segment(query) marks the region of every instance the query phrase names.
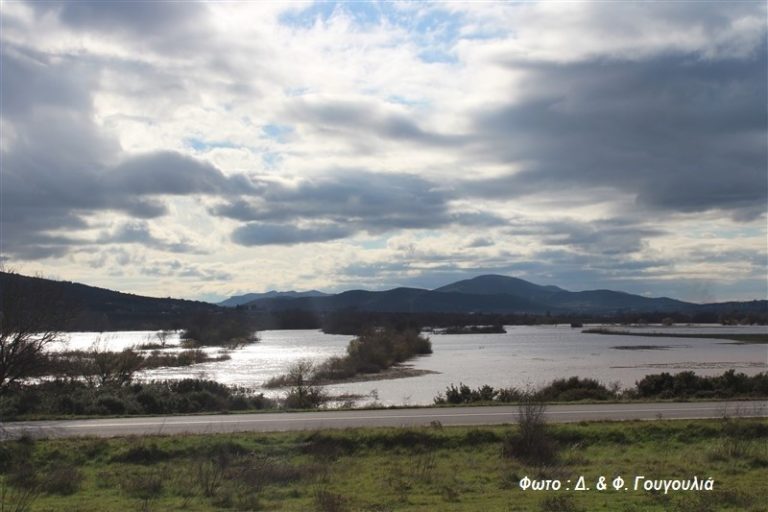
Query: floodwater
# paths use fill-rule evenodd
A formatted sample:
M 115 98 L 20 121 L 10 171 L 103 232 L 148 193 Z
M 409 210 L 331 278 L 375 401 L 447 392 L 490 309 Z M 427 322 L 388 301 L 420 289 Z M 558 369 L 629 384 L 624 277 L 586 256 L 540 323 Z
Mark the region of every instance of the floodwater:
M 433 354 L 409 361 L 409 367 L 437 372 L 410 378 L 369 381 L 325 386 L 331 394 L 353 394 L 366 396 L 360 403 L 374 400 L 386 405 L 411 405 L 428 404 L 449 385 L 463 383 L 473 387 L 487 384 L 497 387 L 522 387 L 543 385 L 554 379 L 573 376 L 596 378 L 606 384 L 618 383 L 621 387 L 630 387 L 646 374 L 692 370 L 701 375 L 718 375 L 731 368 L 750 375 L 768 370 L 768 344 L 740 344 L 721 339 L 629 336 L 590 334 L 565 326 L 506 326 L 507 334 L 431 335 Z M 260 342 L 227 352 L 232 359 L 180 368 L 161 368 L 143 372 L 140 379 L 173 379 L 191 377 L 204 377 L 228 384 L 248 387 L 270 395 L 281 394 L 279 390 L 263 390 L 262 385 L 271 378 L 285 372 L 292 364 L 304 359 L 320 362 L 333 355 L 342 355 L 353 336 L 324 334 L 316 330 L 260 331 Z M 106 333 L 70 333 L 67 349 L 88 348 L 95 340 L 112 351 L 158 340 L 155 331 Z M 714 334 L 719 333 L 767 333 L 766 326 L 647 326 L 628 330 L 640 333 Z M 171 333 L 166 340 L 169 345 L 178 344 L 178 333 Z M 206 348 L 213 355 L 222 352 L 220 348 Z

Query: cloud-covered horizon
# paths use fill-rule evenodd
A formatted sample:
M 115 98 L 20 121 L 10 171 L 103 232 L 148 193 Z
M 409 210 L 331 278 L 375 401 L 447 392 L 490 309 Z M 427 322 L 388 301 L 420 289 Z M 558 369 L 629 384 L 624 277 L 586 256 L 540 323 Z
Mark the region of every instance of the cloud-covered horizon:
M 500 273 L 572 289 L 605 288 L 698 301 L 763 298 L 768 294 L 766 234 L 768 190 L 766 5 L 758 2 L 591 3 L 555 4 L 546 2 L 474 3 L 145 3 L 95 2 L 11 2 L 2 10 L 0 249 L 6 266 L 143 294 L 214 298 L 269 289 L 338 289 L 439 284 L 484 273 Z

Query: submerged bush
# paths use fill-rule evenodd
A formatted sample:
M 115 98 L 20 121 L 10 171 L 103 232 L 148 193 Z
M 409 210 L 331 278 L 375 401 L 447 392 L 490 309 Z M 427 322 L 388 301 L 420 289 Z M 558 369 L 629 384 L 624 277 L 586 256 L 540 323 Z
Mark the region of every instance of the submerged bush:
M 267 388 L 313 386 L 325 382 L 350 378 L 361 373 L 377 373 L 399 363 L 418 355 L 432 354 L 432 342 L 416 331 L 408 330 L 398 330 L 391 328 L 381 328 L 377 329 L 368 329 L 350 342 L 347 348 L 347 355 L 342 357 L 332 357 L 317 366 L 308 361 L 300 362 L 289 370 L 288 373 L 271 379 L 265 384 Z M 292 389 L 287 398 L 291 403 L 299 402 L 304 404 L 306 393 L 301 389 Z
M 186 327 L 181 334 L 182 345 L 189 347 L 212 346 L 237 346 L 258 341 L 252 319 L 242 310 L 235 308 L 234 310 L 210 311 L 199 313 L 187 320 Z

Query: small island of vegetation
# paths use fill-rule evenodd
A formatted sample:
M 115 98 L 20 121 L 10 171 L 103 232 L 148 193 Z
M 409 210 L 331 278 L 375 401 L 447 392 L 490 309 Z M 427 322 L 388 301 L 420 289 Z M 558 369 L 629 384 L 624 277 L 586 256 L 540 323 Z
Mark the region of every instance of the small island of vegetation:
M 652 337 L 677 338 L 721 339 L 726 340 L 730 340 L 739 344 L 755 343 L 760 344 L 768 344 L 768 333 L 698 333 L 660 332 L 634 332 L 626 330 L 617 330 L 606 327 L 598 327 L 583 330 L 582 333 L 589 334 Z
M 350 380 L 362 375 L 374 374 L 380 377 L 380 373 L 416 356 L 432 354 L 431 341 L 426 337 L 413 330 L 398 330 L 391 328 L 370 328 L 365 330 L 348 344 L 346 355 L 333 357 L 316 366 L 305 364 L 300 376 L 296 376 L 296 370 L 268 381 L 265 387 L 272 388 L 294 386 L 298 382 L 311 382 L 318 385 Z M 406 376 L 413 376 L 412 371 Z
M 443 328 L 436 328 L 431 330 L 432 333 L 437 334 L 453 335 L 468 334 L 503 334 L 507 332 L 502 324 L 494 324 L 490 325 L 460 325 Z

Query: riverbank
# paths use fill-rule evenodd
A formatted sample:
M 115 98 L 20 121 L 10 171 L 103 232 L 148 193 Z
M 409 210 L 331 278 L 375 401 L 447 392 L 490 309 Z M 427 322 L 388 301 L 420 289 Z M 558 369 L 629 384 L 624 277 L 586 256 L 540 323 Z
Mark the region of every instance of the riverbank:
M 675 338 L 686 338 L 690 339 L 694 338 L 703 339 L 717 339 L 730 340 L 736 342 L 735 344 L 768 344 L 768 333 L 762 334 L 743 333 L 691 334 L 668 332 L 635 332 L 624 330 L 616 330 L 608 328 L 593 328 L 580 331 L 585 334 L 617 335 L 624 336 L 656 337 Z
M 339 379 L 321 379 L 317 381 L 317 385 L 329 385 L 386 380 L 398 379 L 415 377 L 432 374 L 439 374 L 440 372 L 422 369 L 416 369 L 409 365 L 396 365 L 382 370 L 376 373 L 368 373 L 358 374 L 347 378 Z

